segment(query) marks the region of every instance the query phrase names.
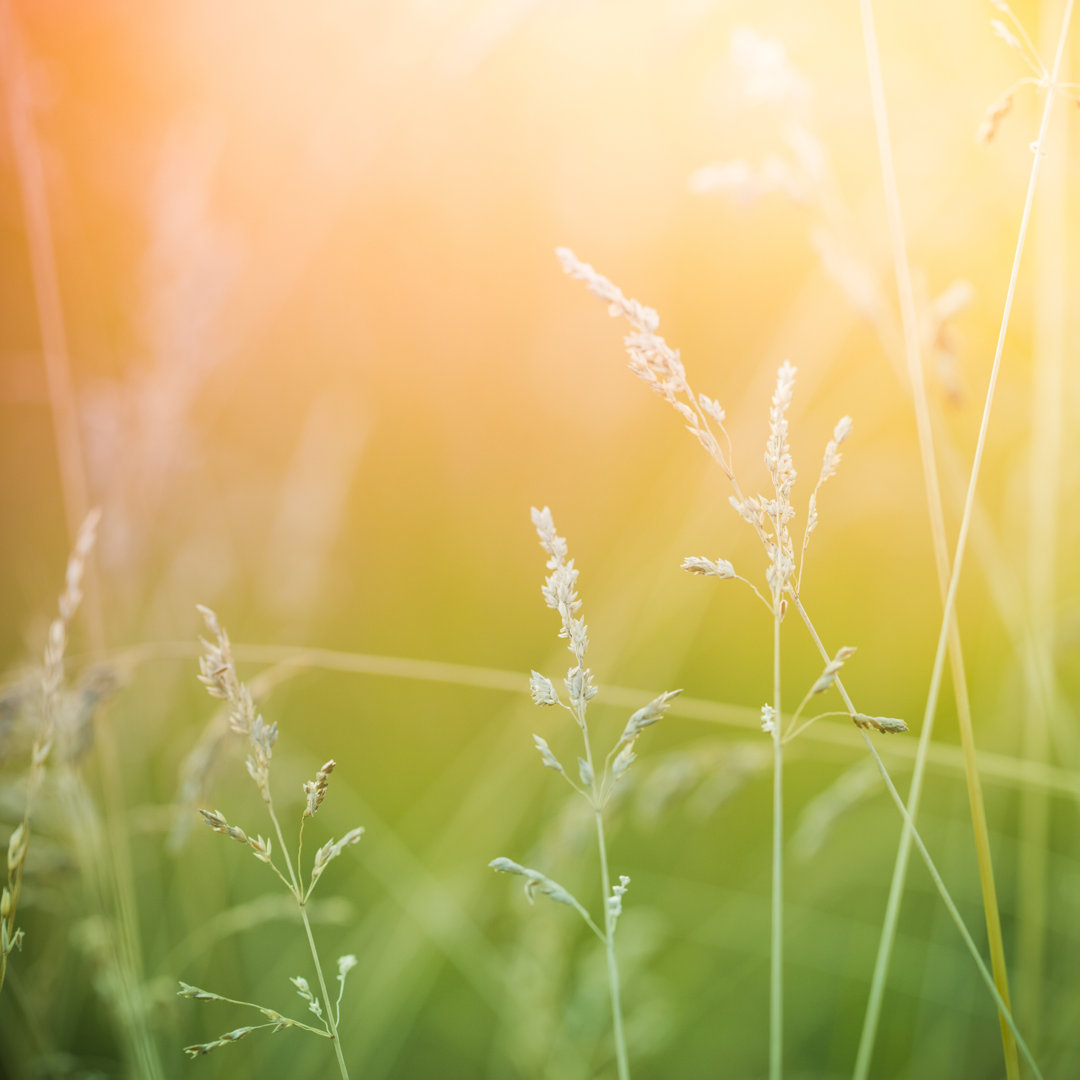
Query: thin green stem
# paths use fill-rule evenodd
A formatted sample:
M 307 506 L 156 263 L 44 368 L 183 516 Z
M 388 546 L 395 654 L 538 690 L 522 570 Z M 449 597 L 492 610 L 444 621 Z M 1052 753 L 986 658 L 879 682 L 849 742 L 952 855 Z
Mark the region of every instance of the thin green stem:
M 950 570 L 942 497 L 920 349 L 920 333 L 905 239 L 897 178 L 892 153 L 884 88 L 871 0 L 859 0 L 875 127 L 883 181 L 890 240 L 902 322 L 905 356 L 915 412 L 919 448 L 940 594 L 944 605 L 948 594 Z M 971 713 L 958 623 L 954 611 L 947 612 L 942 625 L 947 628 L 949 658 L 958 718 L 989 945 L 996 984 L 1003 999 L 1009 1003 L 1009 986 L 984 801 L 977 763 Z M 1019 1079 L 1017 1050 L 1005 1021 L 1001 1016 L 1002 1039 L 1008 1080 Z M 869 1051 L 860 1054 L 864 1071 L 855 1070 L 858 1078 L 869 1066 Z M 864 1028 L 864 1039 L 872 1050 L 874 1031 Z M 929 741 L 932 725 L 924 726 L 923 735 Z M 918 798 L 913 799 L 912 812 L 917 810 Z
M 937 707 L 962 567 L 1000 367 L 1051 114 L 1056 95 L 1048 92 L 1041 120 L 1004 307 L 992 366 L 948 585 L 908 801 L 909 818 L 905 820 L 897 853 L 854 1073 L 855 1080 L 865 1080 L 868 1074 L 897 924 L 912 839 L 910 824 L 917 816 L 930 740 Z M 1074 1 L 1068 0 L 1063 20 L 1050 85 L 1055 83 L 1059 73 Z M 872 33 L 872 20 L 863 26 L 876 55 L 876 42 L 869 37 Z M 869 8 L 869 0 L 861 0 L 864 11 Z
M 328 990 L 322 966 L 306 909 L 306 901 L 300 886 L 299 880 L 285 844 L 283 833 L 272 803 L 268 797 L 267 806 L 286 864 L 293 892 L 297 902 L 315 969 L 326 1014 L 326 1021 L 334 1047 L 340 1072 L 343 1080 L 348 1080 L 348 1072 L 343 1053 L 334 1012 L 332 999 Z
M 606 779 L 607 767 L 605 762 L 605 778 L 597 778 L 585 716 L 585 709 L 583 704 L 576 716 L 583 735 L 586 759 L 592 780 L 591 797 L 596 828 L 601 878 L 604 919 L 604 932 L 601 936 L 605 946 L 606 963 L 613 1020 L 613 1030 L 618 1074 L 619 1080 L 629 1080 L 629 1062 L 623 1023 L 620 988 L 614 941 L 615 921 L 609 901 L 611 895 L 610 876 L 603 819 L 603 804 L 602 779 Z M 582 911 L 587 921 L 596 930 L 596 926 L 586 912 Z
M 219 994 L 213 994 L 203 1000 L 220 1001 L 256 1010 L 265 1016 L 269 1015 L 273 1018 L 271 1023 L 262 1026 L 274 1027 L 283 1022 L 290 1026 L 305 1030 L 324 1038 L 330 1038 L 329 1032 L 324 1028 L 318 1028 L 290 1017 L 285 1017 L 273 1010 L 269 1010 L 255 1003 L 233 998 Z
M 403 679 L 482 689 L 519 695 L 527 692 L 518 672 L 457 664 L 329 650 L 312 650 L 300 646 L 233 644 L 234 656 L 247 662 L 273 664 L 300 672 L 308 669 Z M 1019 788 L 1034 787 L 1077 801 L 1080 788 L 1080 772 L 978 750 L 979 770 L 986 779 Z M 740 705 L 697 699 L 683 694 L 671 707 L 671 713 L 706 723 L 719 724 L 746 731 L 760 731 L 760 710 Z M 199 656 L 200 646 L 187 642 L 151 642 L 93 654 L 96 660 L 112 662 L 123 667 L 140 665 L 152 661 Z M 964 763 L 959 749 L 939 744 L 929 747 L 930 761 L 936 768 L 963 773 Z M 608 703 L 633 710 L 641 702 L 642 690 L 610 684 L 604 688 Z M 824 727 L 809 731 L 808 738 L 828 746 L 848 746 L 846 735 L 834 728 Z M 1035 672 L 1034 657 L 1028 682 L 1040 694 L 1049 674 Z M 891 754 L 913 758 L 915 748 L 893 741 Z M 1046 693 L 1059 694 L 1059 686 L 1047 684 Z
M 769 1072 L 770 1080 L 780 1080 L 782 1073 L 783 1035 L 783 774 L 783 742 L 781 736 L 781 678 L 779 597 L 774 605 L 773 664 L 773 754 L 774 764 L 773 787 L 772 874 L 770 973 L 770 1033 Z
M 89 507 L 86 465 L 80 438 L 78 406 L 72 375 L 46 181 L 39 141 L 34 127 L 33 108 L 25 51 L 10 3 L 0 0 L 0 64 L 5 85 L 5 101 L 23 211 L 36 312 L 68 534 L 74 539 Z M 143 969 L 134 886 L 123 803 L 124 771 L 120 766 L 113 734 L 107 722 L 98 726 L 96 742 L 104 779 L 106 823 L 110 841 L 105 854 L 113 876 L 106 892 L 117 921 L 119 962 L 127 967 L 120 975 L 140 983 Z M 124 1018 L 143 1074 L 151 1080 L 165 1076 L 147 1019 L 144 995 L 133 990 L 134 1002 Z M 90 638 L 98 650 L 104 647 L 105 636 L 100 589 L 93 553 L 87 557 L 83 610 Z
M 602 810 L 598 805 L 594 812 L 598 845 L 604 908 L 606 962 L 612 1008 L 617 1068 L 619 1080 L 629 1080 L 630 1073 L 623 1022 L 618 972 L 614 942 L 615 921 L 609 900 L 611 895 L 610 876 L 606 847 Z
M 783 738 L 783 743 L 787 744 L 804 732 L 819 720 L 831 717 L 850 717 L 850 711 L 833 710 L 816 714 L 797 727 L 792 728 L 791 725 L 798 714 L 798 711 L 793 715 L 792 720 L 789 724 L 789 729 L 787 734 Z
M 860 731 L 901 814 L 906 829 L 911 833 L 918 850 L 942 899 L 988 987 L 1006 1022 L 1037 1077 L 1041 1075 L 1028 1047 L 1020 1035 L 1010 1009 L 1002 997 L 957 909 L 955 904 L 918 831 L 907 807 L 898 793 L 872 739 L 864 729 Z M 827 661 L 829 654 L 809 616 L 799 599 L 795 597 L 794 602 L 820 655 Z M 858 711 L 841 680 L 838 676 L 834 684 L 851 713 Z
M 302 856 L 303 850 L 304 828 L 308 815 L 305 813 L 301 818 L 298 834 L 298 845 L 296 865 L 297 877 L 297 883 L 300 890 L 300 894 L 303 898 L 304 903 L 306 903 L 311 890 L 311 883 L 306 888 L 303 883 L 303 877 Z
M 1066 344 L 1068 247 L 1066 231 L 1062 227 L 1067 212 L 1068 148 L 1064 146 L 1047 165 L 1034 230 L 1036 285 L 1034 291 L 1033 368 L 1029 486 L 1027 586 L 1031 651 L 1049 671 L 1048 685 L 1055 683 L 1057 576 Z M 1021 794 L 1019 822 L 1017 921 L 1017 963 L 1021 1016 L 1037 1046 L 1044 1009 L 1045 953 L 1050 806 L 1048 792 L 1028 789 Z M 1023 758 L 1045 763 L 1050 756 L 1051 719 L 1059 709 L 1053 693 L 1031 694 L 1026 701 L 1021 744 Z M 1040 8 L 1040 41 L 1050 48 L 1060 5 L 1056 2 Z M 1070 127 L 1059 112 L 1051 136 L 1059 141 L 1067 139 Z
M 348 1069 L 345 1061 L 331 997 L 326 982 L 307 912 L 306 904 L 300 903 L 300 912 L 319 983 L 321 995 L 326 1008 L 326 1020 L 333 1043 L 340 1072 L 343 1080 L 348 1080 Z
M 882 776 L 890 795 L 902 816 L 907 830 L 909 830 L 931 877 L 941 896 L 948 912 L 973 958 L 984 982 L 995 1001 L 1002 1016 L 1037 1080 L 1042 1080 L 1042 1074 L 1026 1042 L 1020 1033 L 1008 1004 L 999 992 L 993 976 L 980 955 L 977 947 L 945 885 L 921 837 L 918 833 L 909 812 L 891 779 L 869 734 L 862 730 L 862 735 Z

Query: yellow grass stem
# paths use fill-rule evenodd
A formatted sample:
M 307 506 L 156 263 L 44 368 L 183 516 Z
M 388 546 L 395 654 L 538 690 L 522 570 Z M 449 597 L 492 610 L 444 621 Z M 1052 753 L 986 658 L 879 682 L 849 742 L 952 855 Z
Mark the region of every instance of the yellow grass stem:
M 854 1074 L 856 1080 L 865 1080 L 868 1073 L 899 914 L 900 903 L 921 792 L 929 743 L 937 707 L 959 582 L 1000 366 L 1026 237 L 1055 98 L 1052 88 L 1058 79 L 1074 1 L 1067 0 L 1038 137 L 1034 145 L 1034 155 L 993 362 L 990 375 L 962 517 L 946 593 L 942 618 L 907 808 L 910 815 L 901 834 Z M 864 19 L 869 7 L 868 0 L 863 0 L 864 28 L 872 35 L 872 12 L 869 24 Z
M 271 664 L 302 670 L 317 670 L 436 683 L 515 694 L 527 694 L 528 685 L 519 672 L 462 664 L 285 645 L 233 644 L 233 655 L 242 662 Z M 997 783 L 1018 788 L 1037 787 L 1062 797 L 1080 801 L 1080 774 L 1065 768 L 980 750 L 977 755 L 981 776 Z M 760 709 L 680 695 L 670 706 L 670 714 L 710 724 L 760 732 Z M 201 654 L 198 644 L 188 642 L 154 642 L 113 649 L 97 658 L 127 668 L 155 661 L 193 658 Z M 851 744 L 848 732 L 833 726 L 814 724 L 799 739 L 847 750 Z M 941 744 L 928 748 L 929 761 L 937 768 L 963 774 L 964 760 L 959 748 Z M 605 684 L 604 690 L 607 706 L 632 709 L 640 704 L 644 690 Z M 892 740 L 886 756 L 910 760 L 917 754 L 909 742 Z
M 1059 489 L 1063 420 L 1067 253 L 1063 223 L 1066 214 L 1067 126 L 1059 112 L 1052 134 L 1062 149 L 1047 165 L 1035 227 L 1034 358 L 1029 486 L 1027 586 L 1032 647 L 1055 681 L 1054 660 L 1056 647 L 1054 617 L 1057 581 Z M 1018 977 L 1025 1025 L 1037 1041 L 1042 1014 L 1047 908 L 1047 844 L 1049 829 L 1049 801 L 1045 792 L 1024 790 L 1020 803 L 1018 866 Z M 1057 694 L 1030 696 L 1026 703 L 1021 746 L 1024 759 L 1043 762 L 1049 759 L 1051 717 L 1057 710 Z M 1047 49 L 1051 47 L 1061 4 L 1051 4 L 1041 10 L 1040 38 Z
M 281 853 L 286 865 L 289 877 L 302 921 L 313 962 L 315 967 L 321 995 L 326 1014 L 326 1021 L 334 1047 L 339 1069 L 343 1080 L 348 1080 L 348 1072 L 344 1057 L 335 1017 L 335 1003 L 329 992 L 306 908 L 304 897 L 297 871 L 299 867 L 295 868 L 278 819 L 271 802 L 267 800 L 267 808 L 273 824 Z
M 885 199 L 891 248 L 900 307 L 906 364 L 914 404 L 919 448 L 940 595 L 944 606 L 948 590 L 950 569 L 942 498 L 920 348 L 919 328 L 904 232 L 898 185 L 893 158 L 880 59 L 871 0 L 860 0 L 860 11 Z M 1005 1004 L 1010 1004 L 1008 977 L 983 794 L 977 763 L 970 704 L 958 622 L 954 610 L 945 614 L 948 638 L 948 653 L 965 767 L 965 773 L 994 981 Z M 1012 1034 L 1004 1016 L 1000 1018 L 1007 1080 L 1019 1080 L 1019 1059 Z M 864 1043 L 869 1040 L 866 1051 L 860 1045 L 860 1060 L 864 1062 L 862 1073 L 856 1068 L 857 1077 L 867 1070 L 876 1026 L 876 1013 L 870 1030 L 864 1029 Z M 913 815 L 917 809 L 917 799 L 912 806 Z
M 77 403 L 73 384 L 44 171 L 32 116 L 32 104 L 23 46 L 13 12 L 7 0 L 0 0 L 0 60 L 16 175 L 22 203 L 47 390 L 59 466 L 60 481 L 69 536 L 74 540 L 89 508 L 88 483 L 80 436 Z M 96 743 L 103 774 L 109 841 L 102 853 L 111 871 L 112 917 L 116 919 L 120 943 L 119 961 L 128 969 L 117 973 L 121 981 L 143 979 L 143 963 L 127 830 L 124 823 L 123 774 L 110 728 L 105 722 L 98 727 Z M 133 1025 L 127 1033 L 140 1055 L 142 1074 L 151 1079 L 164 1076 L 143 1009 L 127 1010 L 126 1021 Z M 104 621 L 94 557 L 89 553 L 85 573 L 85 597 L 82 605 L 91 642 L 99 651 L 105 644 Z
M 1041 1079 L 1042 1074 L 1027 1044 L 1018 1029 L 1010 1007 L 1001 996 L 991 972 L 986 966 L 970 933 L 916 827 L 915 822 L 894 784 L 871 736 L 867 731 L 861 730 L 862 737 L 876 764 L 888 791 L 903 819 L 905 833 L 909 834 L 921 856 L 943 902 L 992 997 L 998 1006 L 1000 1015 L 1030 1066 L 1035 1077 Z M 795 604 L 822 658 L 827 662 L 829 654 L 801 602 L 796 597 Z M 834 684 L 852 715 L 857 709 L 838 675 Z
M 602 809 L 598 804 L 594 810 L 599 856 L 605 920 L 605 931 L 604 936 L 607 972 L 612 1010 L 617 1069 L 619 1080 L 629 1080 L 630 1075 L 622 1012 L 618 971 L 614 943 L 615 922 L 609 902 L 611 894 L 610 874 L 606 846 Z M 586 742 L 591 770 L 591 755 Z
M 772 734 L 774 763 L 773 780 L 772 879 L 770 972 L 770 1041 L 769 1070 L 770 1080 L 780 1080 L 782 1073 L 783 1041 L 783 796 L 782 776 L 783 756 L 781 693 L 780 617 L 778 597 L 775 603 L 773 625 L 773 703 L 774 713 Z

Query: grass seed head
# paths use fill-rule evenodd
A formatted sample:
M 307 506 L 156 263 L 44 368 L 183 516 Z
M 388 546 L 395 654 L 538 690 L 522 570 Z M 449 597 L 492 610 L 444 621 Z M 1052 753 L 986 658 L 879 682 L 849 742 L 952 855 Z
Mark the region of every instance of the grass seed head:
M 304 814 L 304 818 L 314 816 L 324 800 L 328 785 L 330 775 L 335 767 L 336 763 L 332 758 L 324 764 L 317 773 L 314 781 L 308 781 L 304 783 L 303 788 L 307 801 Z

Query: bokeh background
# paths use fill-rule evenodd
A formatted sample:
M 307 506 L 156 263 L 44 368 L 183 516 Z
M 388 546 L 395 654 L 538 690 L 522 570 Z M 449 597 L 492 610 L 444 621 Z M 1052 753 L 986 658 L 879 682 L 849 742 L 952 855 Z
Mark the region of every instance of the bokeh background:
M 323 1075 L 327 1046 L 298 1032 L 260 1033 L 192 1064 L 179 1050 L 253 1020 L 230 1005 L 176 999 L 176 979 L 303 1015 L 287 977 L 309 970 L 303 940 L 264 867 L 197 824 L 193 800 L 253 832 L 267 831 L 238 746 L 217 743 L 200 793 L 185 792 L 185 762 L 221 717 L 195 679 L 200 602 L 218 610 L 268 719 L 280 723 L 274 789 L 287 821 L 299 816 L 302 783 L 329 756 L 339 764 L 311 837 L 368 829 L 324 877 L 316 930 L 324 955 L 357 954 L 341 1021 L 354 1077 L 613 1077 L 603 958 L 575 917 L 486 869 L 497 854 L 546 870 L 599 911 L 593 840 L 565 785 L 540 766 L 529 734 L 539 731 L 566 761 L 579 751 L 570 719 L 529 703 L 529 668 L 560 677 L 568 658 L 538 591 L 545 572 L 528 507 L 549 504 L 577 562 L 600 694 L 592 709 L 598 746 L 613 742 L 632 707 L 676 685 L 690 698 L 649 732 L 610 822 L 613 871 L 633 877 L 619 934 L 632 1058 L 637 1077 L 762 1077 L 767 1063 L 770 767 L 756 713 L 771 691 L 771 621 L 745 588 L 681 574 L 684 555 L 721 555 L 759 582 L 765 565 L 757 539 L 729 508 L 724 479 L 667 408 L 625 370 L 620 326 L 556 263 L 562 243 L 658 312 L 696 387 L 725 405 L 743 484 L 760 488 L 769 396 L 780 361 L 800 368 L 791 422 L 800 513 L 836 420 L 854 418 L 841 472 L 825 489 L 802 592 L 827 644 L 859 647 L 845 678 L 859 707 L 920 724 L 940 613 L 910 396 L 905 377 L 858 11 L 854 3 L 435 0 L 150 4 L 21 0 L 2 12 L 5 102 L 0 135 L 0 657 L 7 672 L 0 723 L 4 834 L 21 817 L 35 677 L 74 529 L 90 503 L 104 511 L 86 603 L 72 635 L 70 675 L 94 739 L 56 762 L 41 803 L 21 911 L 28 936 L 0 998 L 0 1070 L 9 1077 L 143 1075 L 132 1039 L 149 1040 L 166 1076 Z M 959 607 L 1018 1017 L 1049 1078 L 1080 1072 L 1077 688 L 1076 247 L 1077 107 L 1061 98 L 1018 289 Z M 1002 309 L 1042 100 L 1026 86 L 988 147 L 974 138 L 987 106 L 1028 69 L 992 31 L 987 2 L 878 5 L 878 31 L 950 531 L 954 535 Z M 787 775 L 786 1049 L 789 1077 L 850 1076 L 900 824 L 852 727 L 834 718 L 791 746 Z M 912 862 L 873 1075 L 1002 1076 L 1000 1040 L 992 1004 L 921 866 Z M 977 940 L 986 938 L 950 692 L 945 690 L 921 825 Z M 796 702 L 821 668 L 799 624 L 789 618 L 784 637 L 785 697 Z M 1015 8 L 1049 64 L 1064 6 L 1055 0 Z M 906 788 L 915 738 L 881 741 L 898 783 Z M 42 328 L 37 300 L 52 280 L 60 301 Z M 46 376 L 49 355 L 69 377 L 70 401 Z M 1075 32 L 1063 70 L 1080 78 Z

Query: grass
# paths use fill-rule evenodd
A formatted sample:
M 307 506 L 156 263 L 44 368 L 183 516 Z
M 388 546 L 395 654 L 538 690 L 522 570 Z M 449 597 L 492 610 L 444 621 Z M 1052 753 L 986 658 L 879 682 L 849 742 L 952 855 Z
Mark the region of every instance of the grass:
M 525 891 L 530 903 L 537 891 L 553 901 L 574 908 L 603 944 L 610 1000 L 616 1065 L 620 1080 L 628 1080 L 630 1072 L 614 934 L 631 878 L 620 873 L 618 884 L 613 886 L 605 830 L 605 811 L 611 801 L 616 784 L 623 779 L 636 758 L 635 747 L 641 732 L 661 719 L 668 706 L 681 691 L 669 691 L 633 713 L 601 766 L 594 759 L 587 718 L 587 705 L 598 692 L 590 669 L 585 666 L 589 629 L 579 614 L 582 605 L 576 587 L 579 572 L 569 557 L 566 540 L 557 535 L 550 508 L 532 509 L 532 520 L 547 556 L 548 575 L 543 592 L 547 606 L 559 612 L 561 622 L 560 637 L 566 639 L 575 661 L 564 679 L 567 702 L 563 701 L 552 680 L 533 670 L 530 683 L 532 702 L 539 706 L 559 706 L 570 713 L 581 732 L 585 757 L 578 759 L 578 782 L 569 775 L 542 735 L 532 736 L 544 766 L 562 776 L 572 789 L 589 804 L 595 828 L 603 910 L 603 930 L 573 894 L 540 872 L 501 856 L 488 864 L 497 871 L 526 878 Z
M 350 954 L 337 958 L 339 990 L 335 1000 L 330 993 L 307 910 L 311 895 L 326 868 L 349 846 L 358 843 L 365 829 L 354 827 L 339 839 L 328 841 L 316 852 L 305 884 L 303 861 L 304 827 L 323 804 L 336 763 L 329 759 L 303 787 L 306 802 L 299 824 L 295 861 L 291 856 L 274 805 L 270 787 L 270 764 L 278 726 L 266 723 L 257 711 L 250 690 L 237 676 L 229 639 L 213 611 L 203 606 L 200 610 L 213 640 L 204 642 L 205 651 L 200 660 L 200 680 L 212 696 L 227 702 L 231 732 L 245 737 L 248 744 L 247 772 L 257 787 L 271 821 L 285 871 L 280 869 L 273 853 L 273 841 L 260 836 L 250 837 L 240 828 L 229 823 L 219 811 L 200 810 L 201 817 L 212 830 L 250 847 L 256 858 L 271 869 L 295 901 L 318 984 L 318 996 L 302 975 L 289 980 L 321 1026 L 317 1027 L 282 1015 L 273 1009 L 220 995 L 181 982 L 180 997 L 227 1002 L 253 1008 L 267 1018 L 266 1023 L 234 1029 L 207 1043 L 194 1044 L 184 1049 L 190 1057 L 200 1057 L 263 1028 L 275 1032 L 293 1027 L 331 1040 L 340 1074 L 346 1080 L 349 1075 L 339 1032 L 341 1005 L 348 973 L 357 965 L 357 958 Z
M 770 1010 L 769 1071 L 775 1079 L 783 1074 L 783 813 L 782 745 L 813 721 L 796 726 L 802 704 L 791 718 L 787 737 L 782 736 L 780 624 L 790 600 L 797 609 L 827 666 L 804 700 L 835 685 L 847 706 L 847 715 L 859 728 L 903 819 L 904 829 L 871 990 L 856 1066 L 856 1075 L 867 1070 L 887 963 L 900 895 L 896 882 L 906 868 L 905 844 L 914 838 L 934 883 L 1002 1014 L 1007 1055 L 1017 1042 L 1036 1076 L 1041 1075 L 1030 1048 L 1018 1032 L 1005 991 L 988 972 L 975 943 L 914 825 L 914 818 L 900 797 L 866 730 L 892 735 L 908 731 L 906 724 L 897 718 L 869 716 L 856 708 L 839 677 L 840 667 L 855 650 L 845 647 L 831 660 L 799 596 L 803 568 L 797 565 L 787 523 L 794 515 L 789 496 L 795 475 L 788 447 L 786 411 L 791 402 L 795 371 L 787 361 L 780 369 L 770 411 L 770 431 L 764 459 L 773 485 L 773 497 L 746 497 L 734 475 L 732 443 L 724 426 L 726 415 L 713 399 L 693 392 L 678 354 L 656 333 L 660 321 L 653 310 L 625 297 L 617 287 L 565 248 L 557 252 L 565 273 L 586 283 L 592 293 L 609 304 L 609 314 L 626 318 L 634 330 L 626 339 L 631 371 L 659 393 L 687 422 L 686 426 L 716 462 L 734 489 L 732 507 L 759 535 L 770 561 L 767 576 L 771 606 L 752 584 L 745 582 L 773 614 L 773 705 L 762 707 L 762 727 L 772 734 L 774 746 L 773 772 L 772 909 L 770 948 Z M 801 554 L 804 563 L 810 534 L 818 523 L 816 499 L 823 482 L 835 474 L 840 458 L 839 447 L 852 428 L 846 416 L 836 427 L 833 440 L 827 445 L 818 482 L 811 496 Z M 685 560 L 682 568 L 696 574 L 742 580 L 729 561 L 696 557 Z M 913 796 L 916 802 L 929 727 L 926 718 L 916 757 Z M 951 612 L 947 602 L 938 659 Z M 936 666 L 931 685 L 933 695 L 941 670 Z M 968 494 L 970 507 L 979 455 Z M 955 579 L 947 596 L 955 600 Z M 973 748 L 965 751 L 966 760 L 973 760 Z
M 1069 452 L 1072 222 L 1067 200 L 1077 85 L 1066 81 L 1071 0 L 1047 8 L 1036 35 L 1009 8 L 886 10 L 826 6 L 796 35 L 793 8 L 762 9 L 760 33 L 705 4 L 646 11 L 492 4 L 418 20 L 409 7 L 265 15 L 242 49 L 213 14 L 181 13 L 162 53 L 159 16 L 141 12 L 121 37 L 75 13 L 84 61 L 65 61 L 65 28 L 25 5 L 0 5 L 12 250 L 0 382 L 8 679 L 0 689 L 0 832 L 8 854 L 0 911 L 0 1073 L 18 1078 L 304 1075 L 512 1078 L 939 1075 L 1069 1076 L 1075 1073 L 1078 754 L 1071 649 L 1078 582 L 1066 556 L 1076 524 Z M 572 309 L 544 252 L 561 236 L 663 301 L 666 342 L 656 314 L 564 249 L 562 265 L 627 323 L 631 369 L 673 408 L 709 457 L 709 473 L 622 387 L 599 326 Z M 521 510 L 547 485 L 571 522 L 597 640 L 587 641 L 573 562 L 548 509 L 533 511 L 562 635 L 545 658 Z M 230 136 L 182 119 L 151 183 L 168 79 L 211 100 Z M 197 596 L 232 614 L 233 644 L 209 607 L 201 647 L 187 625 Z M 62 535 L 72 550 L 58 616 L 39 616 L 60 581 Z M 394 100 L 393 122 L 357 123 L 372 100 Z M 278 157 L 253 119 L 273 100 Z M 311 890 L 333 860 L 336 896 Z M 336 860 L 358 837 L 366 823 L 363 859 Z M 502 890 L 514 875 L 535 907 Z M 312 841 L 315 814 L 337 840 Z M 750 529 L 728 526 L 728 500 Z M 826 444 L 814 486 L 805 471 Z M 342 940 L 336 972 L 324 946 Z
M 954 660 L 954 683 L 963 701 L 962 665 L 959 659 L 959 637 L 953 622 L 958 587 L 1012 308 L 1053 106 L 1072 13 L 1072 0 L 1067 0 L 1038 134 L 1033 146 L 1033 157 L 1012 265 L 953 557 L 949 563 L 942 562 L 944 531 L 939 514 L 932 512 L 938 558 L 939 580 L 944 587 L 943 612 L 920 736 L 920 745 L 908 800 L 912 822 L 917 814 L 925 763 L 925 748 L 932 734 L 947 651 L 951 650 Z M 997 987 L 1005 1011 L 1008 1007 L 1009 995 L 992 868 L 969 710 L 965 706 L 959 709 L 961 737 L 967 763 L 966 774 L 980 868 L 980 878 Z M 876 1025 L 880 1009 L 912 835 L 906 820 L 895 865 L 856 1069 L 858 1080 L 868 1075 Z M 1002 1024 L 1007 1073 L 1012 1077 L 1020 1074 L 1009 1027 L 1003 1014 Z M 915 393 L 922 440 L 929 437 L 929 426 L 924 394 Z M 874 81 L 883 146 L 887 141 L 879 76 Z M 863 4 L 869 54 L 876 55 L 869 4 Z M 926 477 L 937 475 L 932 456 L 923 458 Z M 904 290 L 904 263 L 897 264 L 902 294 Z M 896 206 L 895 192 L 888 201 Z M 932 490 L 927 497 L 934 505 Z

